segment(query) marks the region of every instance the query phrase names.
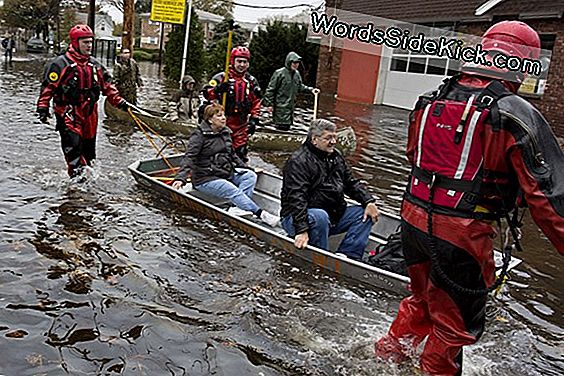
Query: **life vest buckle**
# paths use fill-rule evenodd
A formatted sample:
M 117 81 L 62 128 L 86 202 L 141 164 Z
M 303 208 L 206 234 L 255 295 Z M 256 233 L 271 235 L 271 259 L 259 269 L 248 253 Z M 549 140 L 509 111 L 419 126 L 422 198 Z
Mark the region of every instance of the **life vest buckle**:
M 487 95 L 483 95 L 481 99 L 481 103 L 489 107 L 493 103 L 495 99 L 491 96 Z

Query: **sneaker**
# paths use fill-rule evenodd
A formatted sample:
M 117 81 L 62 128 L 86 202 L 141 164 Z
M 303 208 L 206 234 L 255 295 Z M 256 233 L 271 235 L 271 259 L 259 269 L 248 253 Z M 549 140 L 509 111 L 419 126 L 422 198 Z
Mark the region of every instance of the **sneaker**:
M 246 211 L 235 206 L 231 207 L 227 210 L 228 215 L 229 214 L 235 216 L 244 216 L 250 215 L 254 214 L 250 211 Z
M 260 219 L 267 224 L 272 227 L 276 227 L 279 223 L 281 218 L 268 212 L 264 210 L 263 209 L 260 215 Z
M 185 183 L 180 189 L 181 192 L 187 193 L 193 190 L 193 187 L 191 183 L 189 182 Z

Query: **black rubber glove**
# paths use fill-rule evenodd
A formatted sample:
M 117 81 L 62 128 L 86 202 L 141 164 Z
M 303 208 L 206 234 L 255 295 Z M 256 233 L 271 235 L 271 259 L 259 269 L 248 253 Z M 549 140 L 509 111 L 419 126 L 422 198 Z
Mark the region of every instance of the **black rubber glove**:
M 257 127 L 260 126 L 260 123 L 258 118 L 251 117 L 249 120 L 247 128 L 247 131 L 248 135 L 253 135 L 255 132 Z
M 217 84 L 216 90 L 215 88 L 217 94 L 221 94 L 226 93 L 228 92 L 230 88 L 230 84 L 227 82 L 223 82 L 218 85 Z
M 51 116 L 48 108 L 40 107 L 38 107 L 36 111 L 38 114 L 39 118 L 42 123 L 47 124 L 49 123 L 49 120 L 48 120 Z
M 128 111 L 131 107 L 130 103 L 125 100 L 124 100 L 118 104 L 117 108 L 124 111 L 128 112 Z

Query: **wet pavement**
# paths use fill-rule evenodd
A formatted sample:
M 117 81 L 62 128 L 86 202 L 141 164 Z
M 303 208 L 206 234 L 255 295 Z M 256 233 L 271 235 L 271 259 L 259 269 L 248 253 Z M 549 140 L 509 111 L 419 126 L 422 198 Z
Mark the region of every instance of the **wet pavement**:
M 401 297 L 337 279 L 310 266 L 296 264 L 283 253 L 219 223 L 195 216 L 136 185 L 125 167 L 133 161 L 154 156 L 154 151 L 140 132 L 128 126 L 105 121 L 99 125 L 98 160 L 89 182 L 81 184 L 68 180 L 54 125 L 45 126 L 36 119 L 34 111 L 43 61 L 22 59 L 0 66 L 0 196 L 0 250 L 2 257 L 0 268 L 0 375 L 349 375 L 353 376 L 417 374 L 411 364 L 399 367 L 373 360 L 372 342 L 385 333 L 394 316 Z M 464 375 L 559 375 L 564 374 L 563 283 L 558 280 L 564 261 L 533 224 L 525 227 L 524 264 L 518 267 L 504 292 L 489 306 L 491 312 L 487 330 L 479 344 L 466 348 Z M 407 112 L 395 109 L 333 102 L 331 97 L 323 97 L 320 106 L 322 115 L 355 128 L 360 146 L 349 159 L 358 175 L 367 182 L 384 210 L 398 211 L 407 171 L 404 155 Z M 172 90 L 163 85 L 156 65 L 141 64 L 146 86 L 140 97 L 142 107 L 166 108 L 166 98 Z M 280 168 L 288 154 L 252 153 L 252 161 L 275 171 Z M 298 118 L 310 119 L 311 111 L 299 111 Z

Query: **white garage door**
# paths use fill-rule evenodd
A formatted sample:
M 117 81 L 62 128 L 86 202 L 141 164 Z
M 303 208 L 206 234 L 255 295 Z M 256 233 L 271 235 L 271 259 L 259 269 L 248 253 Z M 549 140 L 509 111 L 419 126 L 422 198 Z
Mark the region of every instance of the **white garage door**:
M 429 57 L 425 55 L 419 55 L 401 54 L 392 54 L 389 65 L 382 93 L 382 102 L 383 104 L 406 109 L 412 109 L 419 95 L 428 91 L 436 89 L 447 75 L 455 74 L 457 71 L 448 65 L 454 62 L 445 58 L 441 58 Z

